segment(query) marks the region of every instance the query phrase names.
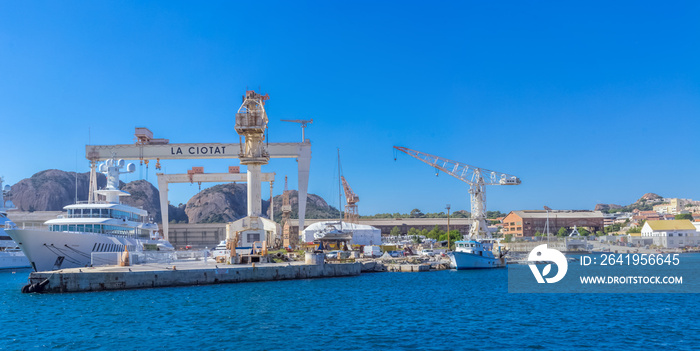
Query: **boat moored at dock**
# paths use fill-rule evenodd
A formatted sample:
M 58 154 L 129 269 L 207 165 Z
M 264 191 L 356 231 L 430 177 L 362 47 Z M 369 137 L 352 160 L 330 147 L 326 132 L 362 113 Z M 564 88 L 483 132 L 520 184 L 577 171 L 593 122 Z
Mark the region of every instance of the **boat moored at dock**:
M 455 251 L 448 254 L 450 258 L 452 267 L 458 270 L 492 268 L 502 268 L 506 267 L 507 261 L 504 253 L 499 249 L 497 258 L 492 251 L 493 247 L 493 242 L 485 242 L 474 240 L 457 241 Z
M 128 164 L 126 172 L 119 172 L 124 166 L 124 161 L 111 159 L 100 166 L 100 171 L 107 176 L 107 185 L 105 189 L 97 191 L 97 194 L 103 196 L 105 200 L 68 205 L 63 208 L 68 212 L 44 223 L 47 229 L 28 229 L 12 228 L 5 231 L 16 242 L 28 259 L 35 271 L 43 271 L 90 266 L 96 258 L 93 253 L 133 251 L 137 252 L 153 248 L 159 250 L 174 250 L 171 244 L 160 238 L 157 225 L 148 221 L 148 214 L 145 210 L 120 203 L 119 197 L 131 195 L 119 189 L 119 173 L 132 173 L 135 168 L 133 164 Z

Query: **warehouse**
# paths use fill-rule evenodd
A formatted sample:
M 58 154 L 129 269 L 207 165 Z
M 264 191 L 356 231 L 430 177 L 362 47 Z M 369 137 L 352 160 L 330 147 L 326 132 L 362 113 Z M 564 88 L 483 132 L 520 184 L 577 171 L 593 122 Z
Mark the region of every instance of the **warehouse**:
M 534 237 L 537 232 L 545 234 L 547 219 L 549 219 L 549 233 L 555 236 L 562 226 L 569 232 L 576 226 L 578 228 L 584 228 L 592 233 L 599 231 L 603 231 L 604 225 L 604 217 L 602 212 L 598 211 L 581 211 L 567 210 L 569 211 L 555 210 L 548 211 L 542 210 L 523 210 L 519 211 L 511 211 L 503 220 L 503 235 L 509 234 L 516 238 L 523 238 L 528 239 Z

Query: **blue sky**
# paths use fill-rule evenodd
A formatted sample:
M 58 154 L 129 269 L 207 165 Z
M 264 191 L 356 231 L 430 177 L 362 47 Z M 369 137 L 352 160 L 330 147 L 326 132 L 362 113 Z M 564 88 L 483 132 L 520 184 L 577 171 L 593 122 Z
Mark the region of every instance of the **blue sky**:
M 247 87 L 269 92 L 270 142 L 299 141 L 300 127 L 279 119 L 315 119 L 307 129 L 313 152 L 309 190 L 338 205 L 336 149 L 340 149 L 344 175 L 360 198 L 359 213 L 407 212 L 416 207 L 426 212 L 442 211 L 447 202 L 455 209 L 469 209 L 467 185 L 402 154 L 394 161 L 393 145 L 400 145 L 470 164 L 520 176 L 522 185 L 509 187 L 491 186 L 487 191 L 488 210 L 540 209 L 544 204 L 556 209 L 591 209 L 597 203 L 628 204 L 649 191 L 665 196 L 699 199 L 700 147 L 700 5 L 696 2 L 653 3 L 627 2 L 458 2 L 366 1 L 343 2 L 235 2 L 37 1 L 29 2 L 0 2 L 0 122 L 2 126 L 3 166 L 0 171 L 11 185 L 45 168 L 88 171 L 84 145 L 133 143 L 133 127 L 144 126 L 172 142 L 237 142 L 233 116 Z M 204 166 L 206 172 L 223 172 L 237 160 L 201 161 L 164 161 L 165 172 L 178 174 L 193 166 Z M 290 176 L 291 188 L 296 188 L 296 162 L 289 160 L 274 160 L 262 170 Z M 171 185 L 171 203 L 186 202 L 197 190 L 197 185 Z M 149 181 L 156 182 L 153 166 L 147 172 Z M 275 194 L 282 193 L 282 181 L 276 182 Z M 139 171 L 122 180 L 137 180 Z

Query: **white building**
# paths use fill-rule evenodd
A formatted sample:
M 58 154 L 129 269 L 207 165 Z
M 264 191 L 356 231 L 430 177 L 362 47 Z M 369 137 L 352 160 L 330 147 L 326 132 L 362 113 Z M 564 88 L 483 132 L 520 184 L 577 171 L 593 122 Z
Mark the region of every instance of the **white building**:
M 641 239 L 647 241 L 649 238 L 654 245 L 669 248 L 677 248 L 689 246 L 695 246 L 700 244 L 697 228 L 690 220 L 649 220 L 643 225 L 641 232 Z
M 312 242 L 317 239 L 330 229 L 336 230 L 340 229 L 344 232 L 352 232 L 352 239 L 351 244 L 358 245 L 378 245 L 382 244 L 381 233 L 380 229 L 367 225 L 341 222 L 340 226 L 338 225 L 339 221 L 328 221 L 326 222 L 317 222 L 310 225 L 302 232 L 301 238 L 303 242 Z

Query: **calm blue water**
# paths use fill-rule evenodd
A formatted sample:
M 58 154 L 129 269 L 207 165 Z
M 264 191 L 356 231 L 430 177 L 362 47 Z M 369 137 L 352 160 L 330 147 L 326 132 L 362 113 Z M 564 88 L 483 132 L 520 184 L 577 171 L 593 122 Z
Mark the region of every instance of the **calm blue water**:
M 495 270 L 364 274 L 358 277 L 90 293 L 60 294 L 20 294 L 20 287 L 25 284 L 29 271 L 0 271 L 0 327 L 0 350 L 54 349 L 61 350 L 188 350 L 230 349 L 251 350 L 413 350 L 626 350 L 670 348 L 674 350 L 696 350 L 700 348 L 699 299 L 697 294 L 507 294 L 507 269 Z

